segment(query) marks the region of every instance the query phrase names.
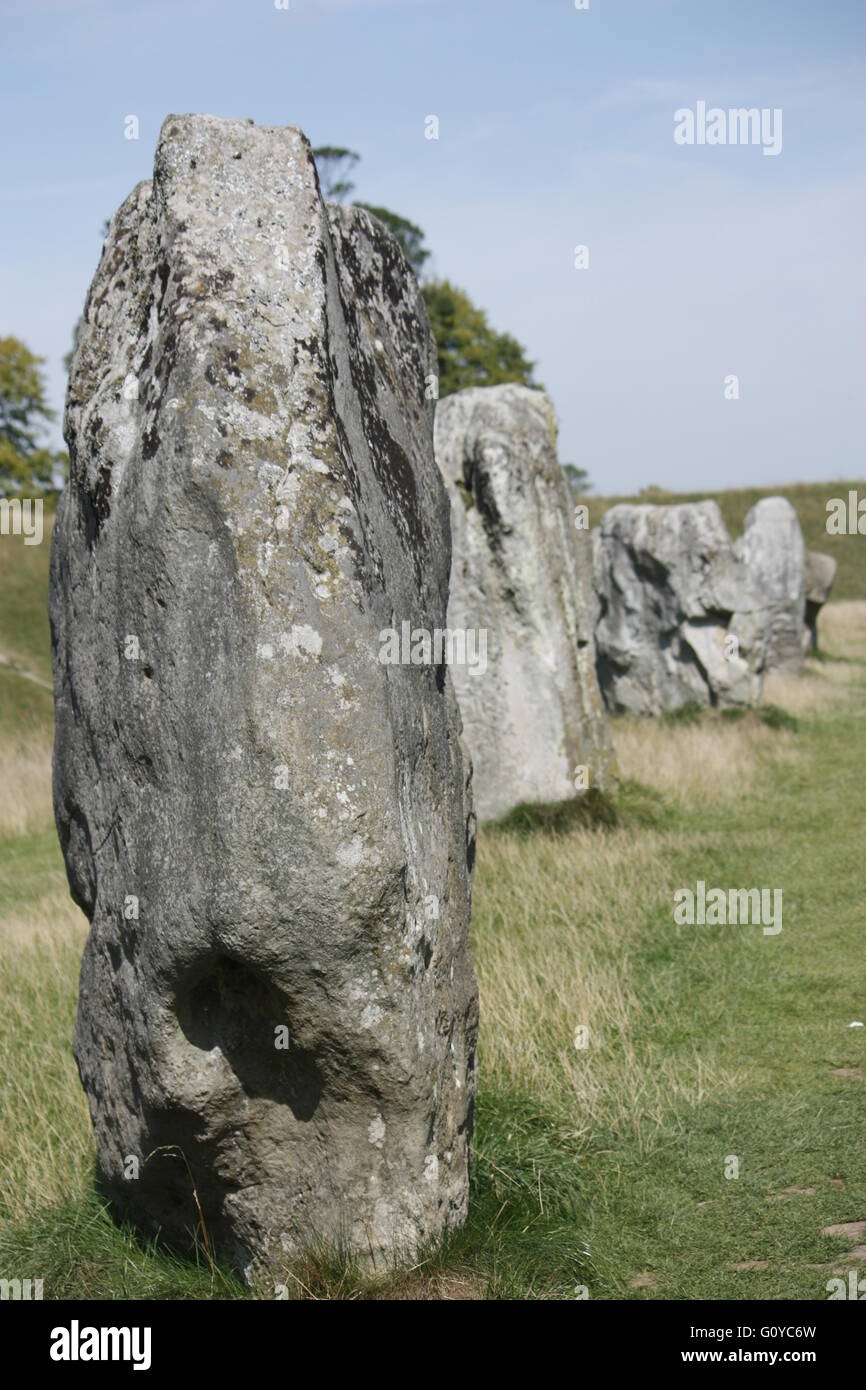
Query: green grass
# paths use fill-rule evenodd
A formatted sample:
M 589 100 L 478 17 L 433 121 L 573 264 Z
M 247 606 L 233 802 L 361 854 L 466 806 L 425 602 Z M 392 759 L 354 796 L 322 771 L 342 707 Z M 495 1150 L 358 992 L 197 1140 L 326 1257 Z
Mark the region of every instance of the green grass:
M 50 685 L 51 674 L 49 626 L 47 613 L 48 559 L 55 508 L 53 502 L 45 502 L 43 521 L 43 539 L 40 545 L 26 545 L 22 536 L 0 535 L 0 589 L 3 599 L 0 609 L 0 651 Z
M 656 1054 L 687 1069 L 699 1062 L 740 1076 L 735 1085 L 710 1087 L 698 1104 L 670 1106 L 655 1132 L 639 1136 L 640 1114 L 597 1127 L 570 1157 L 568 1136 L 576 1116 L 553 1106 L 513 1109 L 507 1092 L 481 1098 L 479 1142 L 504 1176 L 491 1196 L 484 1191 L 490 1175 L 475 1173 L 480 1197 L 489 1202 L 509 1193 L 509 1179 L 522 1178 L 522 1200 L 515 1198 L 517 1223 L 534 1216 L 537 1241 L 553 1237 L 545 1274 L 549 1292 L 566 1298 L 577 1256 L 568 1257 L 566 1234 L 590 1252 L 580 1267 L 593 1297 L 821 1298 L 829 1271 L 810 1268 L 843 1255 L 846 1243 L 819 1235 L 824 1225 L 866 1219 L 866 1179 L 861 1158 L 866 1075 L 864 1032 L 846 1027 L 866 1010 L 862 907 L 866 892 L 866 800 L 861 791 L 866 744 L 862 708 L 800 723 L 797 760 L 778 767 L 759 798 L 707 813 L 670 814 L 669 828 L 679 832 L 684 847 L 665 863 L 668 889 L 704 878 L 712 884 L 778 886 L 784 889 L 784 928 L 778 938 L 764 938 L 759 928 L 676 928 L 671 925 L 669 891 L 636 901 L 629 936 L 629 973 L 639 984 L 643 1016 L 630 1040 L 640 1060 Z M 489 930 L 495 886 L 485 880 L 482 854 L 475 932 Z M 539 1170 L 547 1217 L 542 1222 L 532 1180 Z M 725 1179 L 727 1155 L 739 1156 L 740 1177 Z M 766 1260 L 767 1270 L 737 1271 L 736 1264 Z M 653 1285 L 632 1290 L 631 1280 L 646 1272 Z M 860 1077 L 833 1076 L 841 1068 L 861 1068 Z M 813 1191 L 778 1195 L 791 1187 Z M 577 903 L 574 930 L 582 930 Z
M 44 533 L 41 546 L 27 546 L 22 536 L 0 535 L 0 694 L 0 739 L 14 737 L 18 740 L 50 736 L 53 714 L 51 686 L 50 633 L 47 611 L 48 567 L 51 528 L 54 517 L 53 503 L 46 503 L 43 521 Z
M 605 511 L 619 503 L 648 503 L 668 505 L 711 499 L 717 501 L 731 539 L 742 535 L 746 513 L 762 497 L 783 495 L 791 502 L 797 512 L 807 548 L 832 555 L 839 562 L 832 597 L 835 601 L 866 598 L 866 537 L 829 535 L 826 530 L 827 502 L 832 498 L 847 498 L 850 490 L 856 490 L 860 499 L 866 497 L 866 481 L 838 481 L 816 484 L 789 484 L 784 486 L 681 493 L 671 493 L 659 488 L 647 488 L 640 495 L 596 497 L 589 495 L 580 499 L 589 507 L 590 526 L 598 526 Z

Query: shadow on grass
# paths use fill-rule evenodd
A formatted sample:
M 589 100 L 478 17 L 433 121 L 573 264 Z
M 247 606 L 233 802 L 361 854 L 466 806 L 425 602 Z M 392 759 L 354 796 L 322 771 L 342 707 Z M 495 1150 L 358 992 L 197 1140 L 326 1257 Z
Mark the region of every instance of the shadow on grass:
M 196 1255 L 184 1258 L 158 1239 L 144 1241 L 129 1223 L 117 1224 L 95 1182 L 92 1187 L 67 1201 L 33 1212 L 25 1224 L 7 1225 L 0 1234 L 0 1267 L 11 1277 L 36 1277 L 44 1279 L 44 1299 L 139 1299 L 188 1300 L 249 1298 L 251 1294 L 239 1276 L 218 1263 L 211 1272 L 203 1250 L 196 1243 Z
M 736 707 L 720 709 L 701 705 L 695 702 L 689 702 L 675 710 L 664 712 L 660 717 L 663 724 L 670 726 L 693 726 L 718 720 L 728 724 L 733 723 L 760 724 L 772 729 L 783 729 L 796 732 L 798 726 L 797 719 L 781 708 L 773 704 L 765 704 L 752 708 Z
M 594 789 L 590 789 L 567 800 L 549 803 L 524 803 L 514 808 L 502 819 L 484 824 L 483 829 L 529 836 L 537 835 L 564 836 L 578 829 L 612 830 L 631 827 L 658 828 L 671 819 L 671 809 L 663 795 L 649 786 L 626 778 L 620 784 L 616 796 Z
M 466 1225 L 437 1245 L 385 1261 L 372 1273 L 348 1253 L 319 1243 L 271 1272 L 252 1275 L 250 1285 L 219 1260 L 211 1267 L 199 1243 L 193 1256 L 183 1256 L 159 1238 L 143 1239 L 129 1223 L 117 1223 L 96 1184 L 67 1200 L 32 1212 L 27 1221 L 6 1225 L 0 1234 L 0 1265 L 6 1278 L 42 1278 L 45 1300 L 258 1300 L 445 1301 L 574 1297 L 574 1285 L 589 1283 L 588 1253 L 581 1235 L 590 1180 L 580 1161 L 582 1146 L 572 1138 L 572 1120 L 545 1114 L 533 1096 L 507 1088 L 481 1092 L 473 1147 L 469 1212 Z
M 781 708 L 772 704 L 767 704 L 758 708 L 755 712 L 760 722 L 769 728 L 779 730 L 784 729 L 795 733 L 799 726 L 798 719 Z
M 814 662 L 819 665 L 830 665 L 863 666 L 863 657 L 834 653 L 830 652 L 823 648 L 812 648 L 806 654 L 807 670 L 809 662 Z
M 764 726 L 776 730 L 798 731 L 799 725 L 798 719 L 783 709 L 773 704 L 767 704 L 754 709 L 731 708 L 722 710 L 719 716 L 724 723 L 741 723 Z
M 663 724 L 671 726 L 693 726 L 703 721 L 711 712 L 709 708 L 698 703 L 690 701 L 675 709 L 663 712 L 660 717 Z

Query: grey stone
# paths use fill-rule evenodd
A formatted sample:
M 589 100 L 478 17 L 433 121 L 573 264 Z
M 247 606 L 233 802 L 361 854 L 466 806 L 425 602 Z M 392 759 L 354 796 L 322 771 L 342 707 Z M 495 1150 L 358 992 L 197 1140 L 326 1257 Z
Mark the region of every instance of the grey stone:
M 153 182 L 139 185 L 113 218 L 79 332 L 66 403 L 71 476 L 54 529 L 50 593 L 56 702 L 55 813 L 73 896 L 90 918 L 73 1044 L 95 1127 L 100 1175 L 117 1208 L 142 1228 L 182 1243 L 197 1222 L 194 1181 L 213 1248 L 241 1268 L 270 1266 L 317 1240 L 340 1245 L 368 1260 L 402 1255 L 458 1226 L 466 1216 L 478 998 L 467 940 L 474 817 L 461 753 L 457 705 L 445 666 L 382 665 L 379 633 L 406 618 L 432 629 L 445 623 L 450 555 L 448 500 L 434 460 L 425 378 L 436 364 L 422 298 L 397 242 L 367 212 L 323 205 L 309 146 L 300 132 L 202 116 L 171 116 L 158 139 Z
M 435 420 L 435 455 L 450 492 L 453 553 L 448 620 L 451 630 L 486 634 L 486 667 L 468 662 L 451 667 L 473 763 L 473 786 L 480 819 L 498 818 L 520 803 L 551 803 L 573 797 L 585 778 L 590 788 L 611 789 L 615 780 L 612 745 L 594 673 L 592 558 L 589 532 L 575 527 L 575 508 L 555 450 L 555 423 L 551 404 L 544 392 L 512 384 L 463 390 L 438 402 Z
M 608 709 L 653 716 L 689 705 L 746 706 L 758 702 L 762 686 L 763 620 L 759 599 L 751 586 L 744 566 L 736 557 L 715 501 L 670 506 L 618 505 L 606 512 L 594 543 L 595 581 L 600 609 L 596 637 L 598 680 Z
M 806 551 L 805 564 L 805 622 L 803 638 L 804 651 L 818 648 L 817 623 L 820 610 L 829 599 L 835 579 L 838 567 L 835 558 L 820 552 Z
M 785 497 L 769 497 L 760 500 L 746 515 L 744 533 L 735 544 L 736 553 L 746 566 L 752 587 L 760 597 L 763 610 L 762 623 L 764 630 L 764 669 L 800 670 L 803 660 L 803 631 L 805 607 L 805 547 L 796 511 Z

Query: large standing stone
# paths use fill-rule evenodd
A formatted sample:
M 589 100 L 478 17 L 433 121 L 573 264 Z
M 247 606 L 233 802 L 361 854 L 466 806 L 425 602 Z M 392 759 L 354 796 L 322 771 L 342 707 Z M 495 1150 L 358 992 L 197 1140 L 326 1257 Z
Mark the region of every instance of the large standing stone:
M 803 637 L 804 652 L 818 647 L 817 622 L 820 610 L 828 600 L 835 580 L 838 566 L 835 558 L 820 552 L 806 551 L 805 574 L 805 623 Z
M 595 536 L 595 579 L 600 608 L 596 636 L 599 683 L 609 709 L 653 716 L 692 703 L 724 706 L 749 705 L 760 699 L 763 639 L 761 602 L 749 584 L 744 566 L 737 560 L 716 502 L 704 502 L 671 506 L 619 505 L 607 511 Z
M 463 390 L 438 402 L 435 421 L 436 457 L 450 492 L 453 556 L 448 620 L 450 629 L 481 635 L 476 653 L 486 639 L 486 662 L 455 664 L 452 668 L 473 768 L 473 787 L 480 818 L 497 818 L 518 804 L 558 801 L 574 796 L 576 784 L 606 789 L 614 779 L 612 746 L 594 672 L 592 557 L 588 529 L 578 530 L 567 483 L 556 457 L 554 415 L 545 393 L 511 384 Z
M 765 631 L 764 665 L 766 669 L 799 670 L 803 661 L 803 631 L 805 607 L 805 547 L 796 511 L 785 497 L 762 498 L 746 515 L 744 535 L 735 544 L 736 553 L 745 563 L 753 589 L 761 598 L 764 610 L 763 624 Z
M 476 987 L 467 943 L 472 829 L 453 693 L 444 666 L 381 665 L 379 632 L 407 618 L 431 628 L 445 624 L 450 556 L 448 501 L 435 464 L 425 378 L 434 366 L 423 300 L 396 241 L 366 212 L 323 205 L 310 149 L 300 131 L 187 115 L 167 118 L 157 148 L 153 182 L 139 185 L 115 215 L 87 301 L 69 384 L 66 431 L 73 466 L 54 532 L 50 599 L 56 696 L 55 812 L 73 895 L 90 918 L 74 1045 L 96 1132 L 100 1173 L 118 1207 L 142 1227 L 180 1241 L 196 1223 L 193 1180 L 215 1248 L 243 1268 L 322 1239 L 371 1257 L 408 1251 L 464 1220 L 475 1077 Z

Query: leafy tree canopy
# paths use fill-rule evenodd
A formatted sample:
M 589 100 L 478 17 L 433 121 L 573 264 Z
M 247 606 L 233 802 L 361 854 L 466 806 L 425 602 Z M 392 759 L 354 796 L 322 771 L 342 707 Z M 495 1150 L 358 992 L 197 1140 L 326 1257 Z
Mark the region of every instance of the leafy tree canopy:
M 562 467 L 573 496 L 581 496 L 592 490 L 592 484 L 587 470 L 570 463 L 564 463 Z
M 358 153 L 345 147 L 331 146 L 318 146 L 313 151 L 323 195 L 329 201 L 345 202 L 355 190 L 355 184 L 349 176 L 355 169 L 360 160 Z M 406 218 L 382 206 L 359 202 L 357 206 L 363 207 L 382 221 L 397 239 L 415 272 L 419 275 L 430 253 L 423 245 L 424 234 L 421 228 Z
M 360 154 L 345 147 L 327 146 L 319 146 L 312 151 L 316 164 L 323 196 L 327 200 L 342 202 L 354 191 L 355 185 L 349 177 L 360 160 Z
M 13 337 L 0 338 L 0 492 L 38 494 L 52 490 L 56 473 L 62 471 L 68 462 L 65 451 L 55 452 L 40 444 L 40 438 L 54 414 L 47 404 L 42 369 L 44 359 L 35 355 L 19 340 Z
M 444 279 L 430 282 L 421 287 L 432 329 L 437 342 L 440 398 L 470 386 L 491 386 L 515 381 L 530 387 L 539 386 L 533 377 L 534 365 L 519 342 L 509 334 L 496 332 L 489 324 L 485 312 L 473 304 L 465 293 Z

